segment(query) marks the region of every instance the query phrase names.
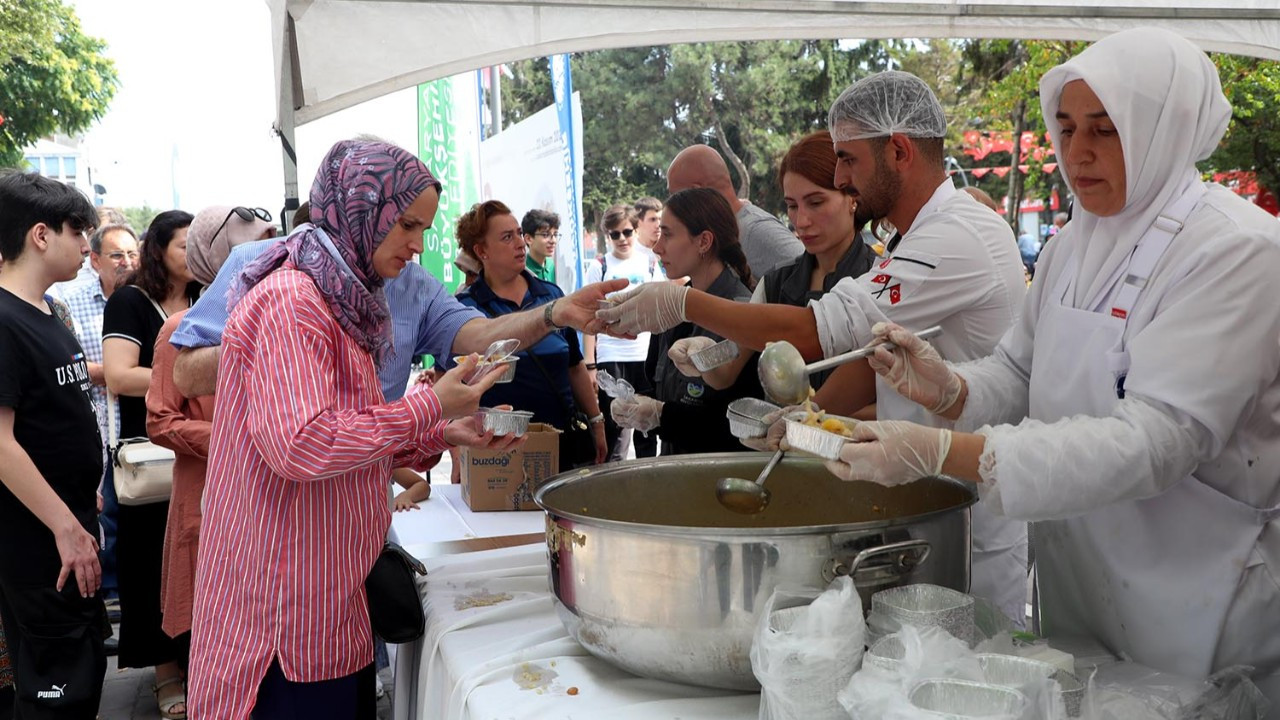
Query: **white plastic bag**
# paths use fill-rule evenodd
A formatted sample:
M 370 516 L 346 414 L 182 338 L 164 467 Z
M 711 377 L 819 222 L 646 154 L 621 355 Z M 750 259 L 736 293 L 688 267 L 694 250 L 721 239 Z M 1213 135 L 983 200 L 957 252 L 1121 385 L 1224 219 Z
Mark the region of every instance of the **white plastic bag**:
M 759 719 L 764 720 L 844 720 L 847 716 L 837 702 L 836 695 L 860 666 L 865 642 L 865 630 L 861 600 L 850 577 L 839 577 L 824 592 L 814 588 L 777 588 L 768 600 L 759 619 L 750 655 L 753 672 L 762 685 Z
M 1251 668 L 1240 666 L 1225 669 L 1202 681 L 1155 670 L 1134 662 L 1119 662 L 1100 666 L 1089 681 L 1083 718 L 1090 720 L 1260 720 L 1268 715 L 1269 703 L 1249 678 Z

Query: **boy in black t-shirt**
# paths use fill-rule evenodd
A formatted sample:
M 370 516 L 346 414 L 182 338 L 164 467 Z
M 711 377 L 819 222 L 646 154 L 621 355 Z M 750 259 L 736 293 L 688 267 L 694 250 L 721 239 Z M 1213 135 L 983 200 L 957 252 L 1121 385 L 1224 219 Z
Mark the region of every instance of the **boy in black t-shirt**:
M 97 215 L 88 200 L 75 189 L 32 173 L 0 176 L 0 346 L 0 615 L 14 663 L 16 718 L 92 718 L 97 714 L 106 664 L 102 633 L 104 608 L 98 593 L 100 577 L 96 537 L 96 489 L 102 473 L 101 441 L 89 392 L 90 382 L 84 354 L 74 336 L 53 313 L 43 294 L 53 283 L 74 278 L 88 249 L 86 234 L 93 228 Z

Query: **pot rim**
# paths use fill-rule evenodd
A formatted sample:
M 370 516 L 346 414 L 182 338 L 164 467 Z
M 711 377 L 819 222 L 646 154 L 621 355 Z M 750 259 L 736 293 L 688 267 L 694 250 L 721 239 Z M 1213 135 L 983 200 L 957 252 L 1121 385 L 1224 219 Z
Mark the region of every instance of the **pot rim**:
M 731 453 L 709 453 L 626 460 L 566 472 L 554 476 L 534 493 L 534 500 L 550 519 L 564 518 L 589 526 L 651 535 L 678 536 L 693 538 L 712 536 L 749 537 L 756 539 L 805 535 L 871 531 L 925 522 L 958 510 L 967 509 L 977 502 L 977 490 L 969 484 L 952 477 L 940 475 L 933 478 L 963 490 L 967 496 L 965 502 L 919 514 L 854 523 L 776 527 L 765 526 L 751 527 L 719 527 L 663 525 L 600 518 L 550 507 L 544 502 L 545 495 L 557 489 L 603 473 L 614 472 L 633 466 L 643 465 L 647 467 L 687 464 L 690 458 L 709 459 L 745 459 L 768 454 L 755 452 L 735 452 Z M 821 462 L 820 458 L 811 458 L 816 462 Z

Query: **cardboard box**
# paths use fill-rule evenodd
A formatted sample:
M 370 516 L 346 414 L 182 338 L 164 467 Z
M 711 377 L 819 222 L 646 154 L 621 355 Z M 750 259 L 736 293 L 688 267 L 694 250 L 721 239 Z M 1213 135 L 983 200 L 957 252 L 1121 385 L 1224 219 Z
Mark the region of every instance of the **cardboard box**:
M 560 431 L 550 425 L 542 423 L 531 423 L 524 443 L 514 451 L 500 451 L 463 447 L 460 454 L 461 495 L 472 511 L 537 510 L 538 506 L 533 501 L 534 492 L 549 478 L 558 473 Z

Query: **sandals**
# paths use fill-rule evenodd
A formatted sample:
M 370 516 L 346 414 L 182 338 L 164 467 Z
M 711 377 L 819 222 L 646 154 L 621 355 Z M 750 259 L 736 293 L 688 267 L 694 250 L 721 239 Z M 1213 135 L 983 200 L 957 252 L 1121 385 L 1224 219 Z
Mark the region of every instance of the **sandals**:
M 186 703 L 185 687 L 182 678 L 178 676 L 174 676 L 155 684 L 152 689 L 156 697 L 158 709 L 162 718 L 166 720 L 184 720 L 187 716 L 185 707 Z M 162 697 L 160 693 L 161 689 L 174 684 L 179 686 L 178 692 Z M 175 712 L 173 708 L 180 705 L 184 706 L 183 710 Z

